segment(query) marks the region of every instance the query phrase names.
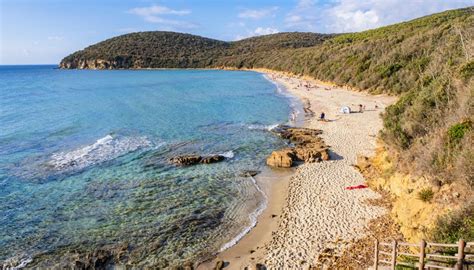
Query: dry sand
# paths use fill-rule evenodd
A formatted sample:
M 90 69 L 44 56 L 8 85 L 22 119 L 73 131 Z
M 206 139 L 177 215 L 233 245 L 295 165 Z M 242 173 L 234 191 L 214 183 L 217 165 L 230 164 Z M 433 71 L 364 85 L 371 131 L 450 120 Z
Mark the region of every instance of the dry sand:
M 364 184 L 364 178 L 353 166 L 356 162 L 357 155 L 371 155 L 375 149 L 377 133 L 383 127 L 380 115 L 388 105 L 394 102 L 396 98 L 384 96 L 375 96 L 360 92 L 351 91 L 313 81 L 267 72 L 267 76 L 286 87 L 288 91 L 308 104 L 315 115 L 307 119 L 305 126 L 323 130 L 322 136 L 331 149 L 331 161 L 300 165 L 289 180 L 280 180 L 269 192 L 269 206 L 259 219 L 257 226 L 236 245 L 218 255 L 217 259 L 202 265 L 198 269 L 210 269 L 218 259 L 229 263 L 225 269 L 255 269 L 256 262 L 264 265 L 269 269 L 304 269 L 310 266 L 317 266 L 318 256 L 325 251 L 339 253 L 353 240 L 364 236 L 368 221 L 382 215 L 385 209 L 363 203 L 367 199 L 380 197 L 377 193 L 369 189 L 346 190 L 345 187 Z M 343 106 L 349 106 L 353 110 L 359 111 L 359 104 L 366 105 L 366 110 L 362 113 L 341 114 L 339 109 Z M 318 121 L 319 114 L 323 111 L 326 115 L 327 122 Z M 276 217 L 270 218 L 273 213 Z

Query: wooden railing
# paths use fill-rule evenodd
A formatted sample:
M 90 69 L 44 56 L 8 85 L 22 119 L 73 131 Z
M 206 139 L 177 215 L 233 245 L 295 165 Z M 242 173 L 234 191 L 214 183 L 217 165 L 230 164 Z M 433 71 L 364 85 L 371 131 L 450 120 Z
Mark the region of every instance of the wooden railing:
M 445 244 L 428 242 L 422 241 L 418 244 L 393 241 L 391 243 L 375 241 L 374 269 L 378 270 L 380 266 L 390 266 L 390 269 L 396 269 L 396 265 L 414 269 L 453 269 L 457 270 L 468 269 L 474 269 L 474 246 L 474 242 L 466 242 L 462 239 L 456 244 Z

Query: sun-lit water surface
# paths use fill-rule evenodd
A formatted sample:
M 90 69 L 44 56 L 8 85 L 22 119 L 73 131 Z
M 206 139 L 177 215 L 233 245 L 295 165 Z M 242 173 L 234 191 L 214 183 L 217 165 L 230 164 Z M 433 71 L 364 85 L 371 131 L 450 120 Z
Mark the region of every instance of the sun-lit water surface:
M 287 122 L 291 107 L 289 99 L 278 93 L 277 87 L 255 72 L 195 70 L 92 71 L 58 70 L 51 66 L 1 66 L 0 71 L 0 226 L 0 261 L 15 258 L 27 259 L 43 253 L 42 261 L 53 262 L 71 250 L 78 253 L 126 245 L 129 253 L 123 260 L 136 265 L 163 267 L 201 259 L 217 251 L 250 223 L 249 215 L 261 205 L 263 197 L 250 178 L 241 175 L 244 170 L 257 170 L 263 166 L 265 157 L 275 148 L 283 146 L 284 142 L 266 130 L 273 125 Z M 223 154 L 228 158 L 220 163 L 187 167 L 176 167 L 169 164 L 168 158 L 184 153 Z

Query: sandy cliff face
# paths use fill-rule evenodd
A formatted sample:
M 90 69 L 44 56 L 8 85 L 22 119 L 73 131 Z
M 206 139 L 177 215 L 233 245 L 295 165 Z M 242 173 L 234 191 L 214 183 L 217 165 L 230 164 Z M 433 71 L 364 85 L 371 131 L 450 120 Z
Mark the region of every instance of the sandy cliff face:
M 390 160 L 389 155 L 383 147 L 379 147 L 374 158 L 359 158 L 358 162 L 358 166 L 368 180 L 369 185 L 374 189 L 387 191 L 392 195 L 393 201 L 393 207 L 391 211 L 391 215 L 395 221 L 400 225 L 400 230 L 408 242 L 418 242 L 423 239 L 432 239 L 431 234 L 436 227 L 437 221 L 440 217 L 452 211 L 460 209 L 465 201 L 472 195 L 467 190 L 460 186 L 451 184 L 436 185 L 427 178 L 398 173 L 393 168 L 394 166 Z M 430 195 L 423 198 L 422 193 Z

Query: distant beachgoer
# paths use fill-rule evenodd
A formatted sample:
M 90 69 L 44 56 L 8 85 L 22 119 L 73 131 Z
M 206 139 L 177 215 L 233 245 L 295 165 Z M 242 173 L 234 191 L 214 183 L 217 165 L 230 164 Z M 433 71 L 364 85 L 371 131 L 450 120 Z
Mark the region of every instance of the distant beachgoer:
M 359 104 L 359 113 L 362 113 L 363 111 L 363 105 L 361 104 Z
M 377 110 L 378 109 L 378 105 L 376 103 L 375 105 L 375 109 Z
M 326 113 L 322 112 L 321 111 L 320 118 L 321 121 L 325 121 L 325 114 Z

